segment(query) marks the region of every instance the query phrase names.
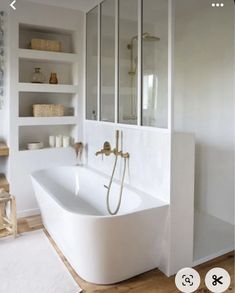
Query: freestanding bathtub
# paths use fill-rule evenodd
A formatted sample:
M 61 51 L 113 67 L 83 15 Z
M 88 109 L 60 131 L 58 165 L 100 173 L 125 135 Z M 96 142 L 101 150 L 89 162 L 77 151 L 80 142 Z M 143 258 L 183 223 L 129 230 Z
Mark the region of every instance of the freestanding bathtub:
M 163 229 L 168 206 L 155 198 L 128 187 L 124 187 L 123 194 L 123 199 L 119 213 L 115 216 L 110 216 L 106 209 L 106 188 L 103 186 L 108 184 L 109 178 L 96 171 L 83 167 L 61 167 L 33 172 L 31 176 L 36 196 L 41 212 L 44 225 L 63 253 L 80 277 L 89 282 L 100 284 L 109 284 L 119 282 L 152 269 L 158 267 L 161 253 Z M 112 189 L 113 204 L 116 203 L 119 190 L 119 184 L 115 182 Z

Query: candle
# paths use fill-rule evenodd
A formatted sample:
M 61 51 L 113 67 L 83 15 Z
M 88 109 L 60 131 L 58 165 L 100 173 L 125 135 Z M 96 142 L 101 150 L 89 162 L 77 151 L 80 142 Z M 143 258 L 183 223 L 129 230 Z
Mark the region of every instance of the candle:
M 63 136 L 63 147 L 66 148 L 70 146 L 70 137 L 68 136 Z
M 51 148 L 55 147 L 55 136 L 49 136 L 49 145 Z
M 63 144 L 62 139 L 62 135 L 56 136 L 56 137 L 55 141 L 56 139 L 55 146 L 58 148 L 62 147 L 62 142 Z

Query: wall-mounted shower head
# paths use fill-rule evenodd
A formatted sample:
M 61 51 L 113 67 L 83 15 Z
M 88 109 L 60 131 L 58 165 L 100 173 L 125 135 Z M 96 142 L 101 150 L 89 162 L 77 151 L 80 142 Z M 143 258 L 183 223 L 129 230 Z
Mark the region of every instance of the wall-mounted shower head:
M 148 32 L 146 32 L 142 34 L 142 39 L 145 41 L 152 41 L 150 42 L 156 41 L 160 41 L 160 38 L 155 36 L 151 36 Z M 133 48 L 133 42 L 138 39 L 138 36 L 134 36 L 131 40 L 131 42 L 127 44 L 127 49 L 130 50 Z
M 150 34 L 146 32 L 146 34 L 145 32 L 142 36 L 143 40 L 148 41 L 159 41 L 160 39 L 160 38 L 155 36 L 151 36 Z

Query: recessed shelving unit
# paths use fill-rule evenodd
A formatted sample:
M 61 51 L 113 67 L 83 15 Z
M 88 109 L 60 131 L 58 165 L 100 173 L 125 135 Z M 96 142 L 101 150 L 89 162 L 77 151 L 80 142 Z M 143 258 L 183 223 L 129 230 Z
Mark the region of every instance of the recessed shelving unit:
M 65 108 L 65 116 L 75 116 L 77 115 L 77 111 L 76 107 L 77 103 L 76 95 L 75 94 L 67 93 L 56 93 L 36 92 L 19 92 L 19 117 L 32 117 L 33 115 L 33 109 L 32 105 L 35 104 L 48 104 L 46 103 L 55 104 L 63 104 Z
M 18 83 L 17 87 L 19 104 L 18 109 L 18 117 L 16 121 L 18 129 L 19 139 L 19 151 L 27 150 L 27 144 L 31 142 L 42 142 L 44 146 L 44 151 L 48 150 L 53 151 L 54 149 L 48 149 L 50 135 L 63 135 L 71 137 L 71 143 L 77 138 L 78 112 L 78 79 L 77 74 L 79 55 L 75 50 L 75 45 L 76 39 L 73 31 L 67 31 L 54 28 L 49 28 L 41 26 L 34 26 L 26 24 L 19 24 L 19 45 L 17 57 L 19 62 Z M 32 108 L 34 104 L 60 104 L 64 106 L 65 111 L 64 116 L 58 117 L 34 117 Z M 44 51 L 31 49 L 29 45 L 32 39 L 40 39 L 56 41 L 60 42 L 61 46 L 61 52 Z M 35 68 L 40 68 L 45 78 L 45 82 L 41 84 L 31 83 L 32 75 Z M 58 80 L 58 84 L 49 84 L 50 74 L 56 72 Z
M 19 58 L 19 82 L 27 83 L 31 83 L 31 79 L 34 72 L 34 69 L 38 67 L 40 68 L 45 80 L 44 82 L 45 84 L 49 84 L 50 76 L 52 72 L 53 72 L 57 73 L 57 77 L 60 85 L 71 85 L 75 83 L 73 79 L 73 64 L 56 62 L 57 61 L 51 61 L 28 59 L 23 59 Z
M 51 28 L 42 26 L 36 26 L 28 24 L 23 24 L 22 22 L 19 26 L 19 48 L 22 49 L 29 49 L 29 46 L 32 39 L 42 39 L 59 41 L 61 44 L 61 52 L 68 53 L 75 53 L 75 39 L 73 33 L 73 32 L 55 28 Z
M 74 138 L 76 134 L 76 126 L 75 124 L 71 124 L 61 125 L 63 124 L 54 125 L 50 123 L 46 124 L 32 125 L 23 125 L 19 126 L 19 150 L 22 151 L 27 150 L 27 144 L 33 142 L 42 142 L 43 144 L 43 149 L 46 150 L 54 150 L 57 148 L 49 148 L 49 136 L 52 135 L 56 136 L 57 135 L 63 135 L 68 136 L 68 134 L 71 138 L 71 143 L 73 143 Z

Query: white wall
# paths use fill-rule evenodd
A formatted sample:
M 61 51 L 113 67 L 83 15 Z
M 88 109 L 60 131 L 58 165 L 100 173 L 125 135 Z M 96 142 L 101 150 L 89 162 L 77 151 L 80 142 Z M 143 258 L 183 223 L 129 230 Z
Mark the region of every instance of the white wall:
M 0 109 L 0 140 L 2 139 L 6 139 L 6 133 L 7 135 L 6 128 L 6 121 L 7 103 L 7 98 L 5 93 L 4 104 L 2 109 Z M 7 0 L 6 2 L 5 0 L 0 2 L 0 11 L 6 11 L 7 5 Z M 7 55 L 5 51 L 4 58 L 4 67 L 7 68 Z M 6 19 L 4 26 L 4 33 L 6 33 L 7 25 L 7 17 L 5 17 L 5 21 Z M 6 44 L 7 40 L 5 36 L 4 44 L 6 47 Z M 4 81 L 4 86 L 5 84 L 5 82 L 7 81 Z M 6 73 L 5 71 L 4 73 Z M 6 80 L 6 76 L 5 79 Z
M 3 100 L 3 106 L 1 110 L 0 108 L 0 140 L 9 143 L 9 95 L 8 91 L 9 73 L 8 64 L 9 66 L 9 49 L 8 51 L 9 45 L 8 47 L 9 41 L 8 21 L 9 7 L 9 1 L 5 0 L 1 0 L 0 5 L 0 12 L 1 10 L 5 12 L 4 23 L 4 45 L 5 49 L 4 58 L 4 82 L 5 92 Z M 8 176 L 8 159 L 6 158 L 0 158 L 0 173 L 4 173 Z
M 102 149 L 105 141 L 109 141 L 113 149 L 115 146 L 115 130 L 118 129 L 122 131 L 122 144 L 120 143 L 124 152 L 130 152 L 129 171 L 126 178 L 126 183 L 155 197 L 168 203 L 170 199 L 170 175 L 169 171 L 170 167 L 170 134 L 166 132 L 160 133 L 153 129 L 146 130 L 146 129 L 122 127 L 113 124 L 99 123 L 92 121 L 86 121 L 84 129 L 85 137 L 85 142 L 87 145 L 87 162 L 89 166 L 99 170 L 109 175 L 110 175 L 113 167 L 113 156 L 103 158 L 100 156 L 96 157 L 95 154 L 98 150 Z M 123 165 L 119 164 L 116 176 L 119 180 L 121 178 Z
M 175 119 L 175 131 L 195 132 L 196 138 L 196 160 L 195 193 L 195 208 L 230 223 L 234 223 L 234 148 L 233 143 L 234 123 L 233 92 L 234 74 L 233 69 L 234 63 L 234 1 L 230 0 L 223 1 L 225 4 L 224 8 L 212 8 L 210 1 L 200 0 L 176 0 L 176 29 L 175 52 L 175 107 L 174 111 Z

